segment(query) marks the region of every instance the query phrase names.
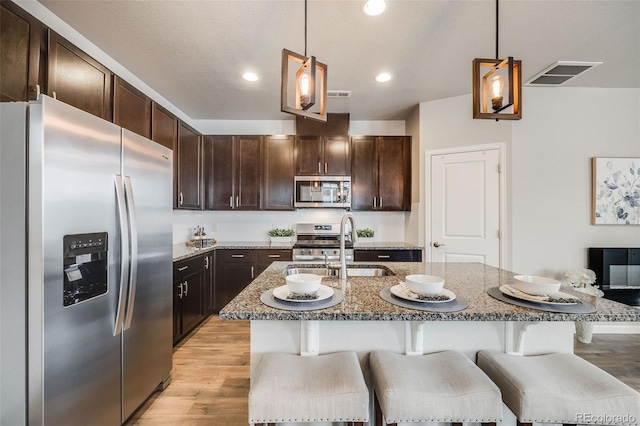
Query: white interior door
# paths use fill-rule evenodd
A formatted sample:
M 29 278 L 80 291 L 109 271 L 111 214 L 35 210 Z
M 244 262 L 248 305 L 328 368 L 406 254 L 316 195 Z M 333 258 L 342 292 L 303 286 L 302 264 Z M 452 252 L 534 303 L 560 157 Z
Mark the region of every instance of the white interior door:
M 430 260 L 436 262 L 479 262 L 500 268 L 500 148 L 461 152 L 430 155 L 430 196 L 431 200 L 430 213 Z

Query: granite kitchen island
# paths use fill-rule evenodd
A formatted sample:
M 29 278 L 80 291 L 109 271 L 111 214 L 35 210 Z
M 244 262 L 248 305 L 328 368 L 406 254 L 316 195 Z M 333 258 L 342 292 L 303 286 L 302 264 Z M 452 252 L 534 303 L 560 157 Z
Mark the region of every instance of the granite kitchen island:
M 382 349 L 412 355 L 452 349 L 461 351 L 474 361 L 477 351 L 488 349 L 524 354 L 573 351 L 574 321 L 609 321 L 632 322 L 640 321 L 640 310 L 605 299 L 600 299 L 562 287 L 562 291 L 576 296 L 593 309 L 590 313 L 552 312 L 518 306 L 496 299 L 486 292 L 492 288 L 512 283 L 515 273 L 476 263 L 394 263 L 375 262 L 375 266 L 389 269 L 394 275 L 375 277 L 349 277 L 345 282 L 333 277 L 323 277 L 322 284 L 342 291 L 344 298 L 338 305 L 319 310 L 295 311 L 273 308 L 260 301 L 262 294 L 285 284 L 284 270 L 293 262 L 275 262 L 259 276 L 219 313 L 223 320 L 251 320 L 251 365 L 253 371 L 262 354 L 273 351 L 305 355 L 312 355 L 342 351 L 355 351 L 359 353 L 366 377 L 369 351 Z M 392 304 L 380 297 L 383 290 L 397 284 L 408 274 L 426 274 L 444 277 L 446 288 L 468 302 L 468 308 L 453 312 L 437 312 L 413 309 Z M 516 420 L 505 415 L 504 426 Z M 356 262 L 352 266 L 361 267 L 372 264 Z

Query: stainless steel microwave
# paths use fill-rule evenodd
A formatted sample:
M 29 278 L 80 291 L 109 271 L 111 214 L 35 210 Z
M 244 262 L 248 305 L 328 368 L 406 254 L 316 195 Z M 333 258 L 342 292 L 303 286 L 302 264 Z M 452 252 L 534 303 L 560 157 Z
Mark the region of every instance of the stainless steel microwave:
M 299 208 L 338 208 L 351 209 L 351 176 L 296 176 L 294 179 L 295 192 L 294 207 Z

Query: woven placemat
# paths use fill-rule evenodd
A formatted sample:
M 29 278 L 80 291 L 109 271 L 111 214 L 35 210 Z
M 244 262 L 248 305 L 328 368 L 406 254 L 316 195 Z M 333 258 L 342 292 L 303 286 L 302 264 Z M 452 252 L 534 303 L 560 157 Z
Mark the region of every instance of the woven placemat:
M 565 313 L 592 313 L 596 312 L 596 307 L 583 301 L 576 304 L 550 304 L 542 302 L 537 302 L 524 300 L 511 297 L 504 294 L 499 290 L 499 287 L 492 287 L 487 290 L 487 294 L 494 298 L 503 302 L 522 307 L 540 310 L 548 312 Z
M 344 298 L 342 290 L 334 288 L 333 287 L 334 293 L 330 298 L 320 301 L 314 302 L 284 301 L 273 296 L 273 289 L 266 291 L 261 295 L 260 299 L 262 303 L 270 307 L 282 310 L 293 311 L 309 311 L 325 309 L 332 307 L 342 302 Z
M 385 287 L 380 293 L 380 297 L 384 300 L 394 305 L 402 307 L 421 311 L 438 312 L 454 312 L 463 310 L 468 307 L 469 303 L 464 297 L 456 296 L 454 300 L 446 302 L 440 302 L 436 303 L 432 302 L 414 302 L 394 296 L 390 291 L 390 287 Z

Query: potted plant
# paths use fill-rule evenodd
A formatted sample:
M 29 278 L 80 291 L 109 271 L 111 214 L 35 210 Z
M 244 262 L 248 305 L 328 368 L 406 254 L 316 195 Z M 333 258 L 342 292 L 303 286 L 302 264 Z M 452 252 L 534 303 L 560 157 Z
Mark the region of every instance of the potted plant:
M 274 228 L 269 231 L 268 234 L 270 238 L 271 243 L 290 243 L 295 233 L 293 229 L 289 228 Z
M 368 228 L 364 228 L 362 229 L 357 229 L 356 232 L 359 241 L 362 242 L 368 242 L 372 241 L 374 236 L 374 232 L 372 229 Z
M 601 297 L 604 293 L 595 285 L 596 277 L 595 273 L 592 270 L 584 268 L 576 268 L 565 273 L 565 281 L 572 287 L 581 292 L 589 294 L 596 297 Z M 591 343 L 593 330 L 593 322 L 577 321 L 575 322 L 576 332 L 576 336 L 579 341 L 585 343 Z

